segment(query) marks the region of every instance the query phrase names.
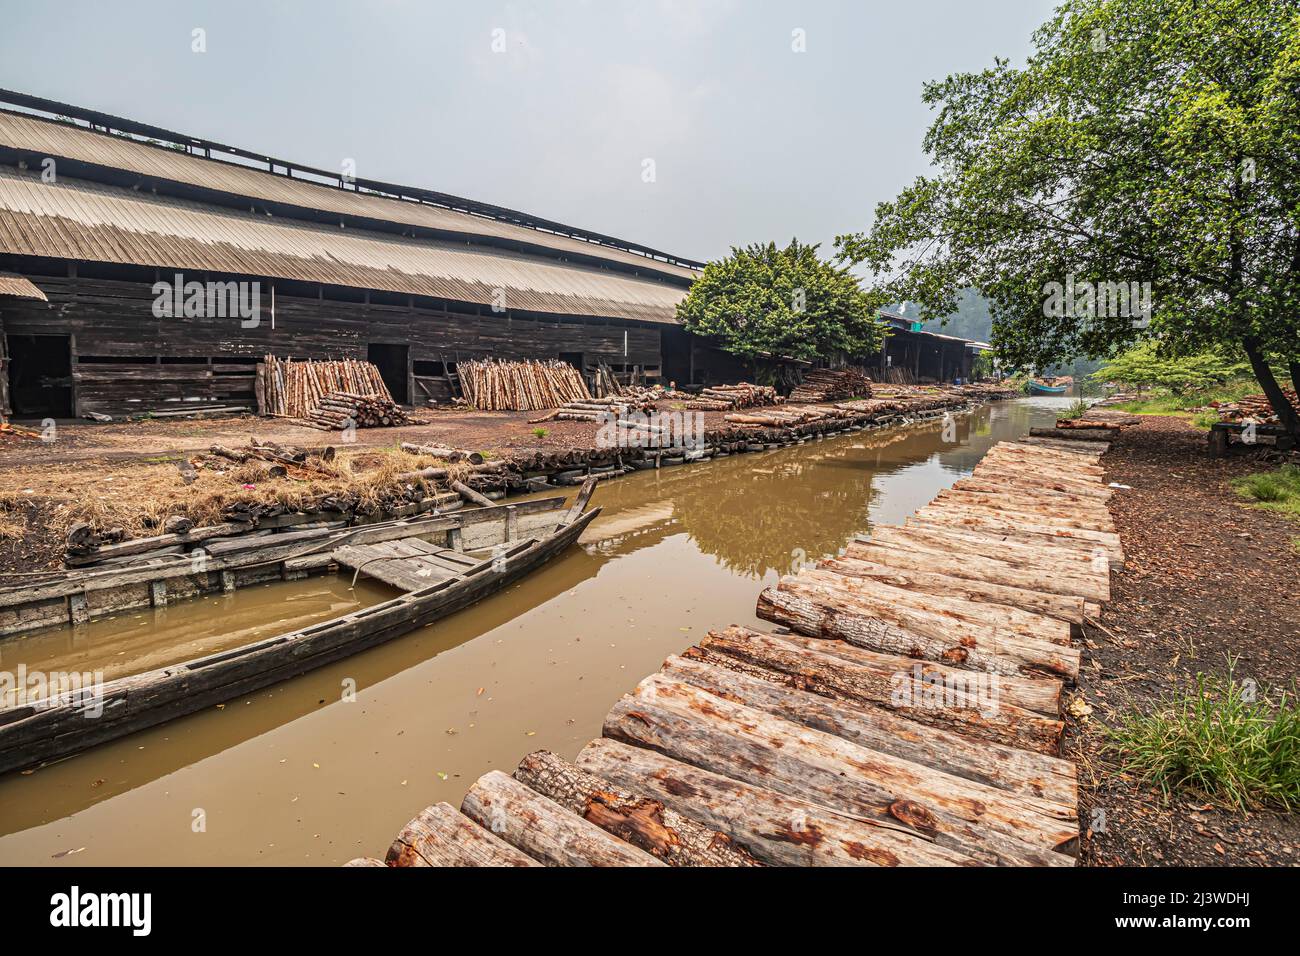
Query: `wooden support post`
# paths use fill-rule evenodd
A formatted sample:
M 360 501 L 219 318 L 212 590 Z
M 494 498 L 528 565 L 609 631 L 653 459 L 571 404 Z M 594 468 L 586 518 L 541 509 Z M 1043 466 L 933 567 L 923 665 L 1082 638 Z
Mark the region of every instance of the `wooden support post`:
M 224 570 L 220 572 L 221 574 L 221 582 L 223 592 L 232 592 L 236 590 L 235 576 L 234 571 Z
M 1227 429 L 1216 426 L 1212 426 L 1208 434 L 1209 455 L 1213 458 L 1220 458 L 1226 456 L 1228 447 L 1228 438 Z
M 448 532 L 448 547 L 456 551 L 464 551 L 463 545 L 462 530 L 459 526 L 450 529 Z
M 516 540 L 518 533 L 518 520 L 517 507 L 512 505 L 506 507 L 505 526 L 505 541 L 510 542 Z
M 84 592 L 70 595 L 69 600 L 70 623 L 75 626 L 86 624 L 90 618 L 87 602 L 87 596 Z
M 167 585 L 165 580 L 159 580 L 150 582 L 150 594 L 151 602 L 154 607 L 164 607 L 168 604 Z

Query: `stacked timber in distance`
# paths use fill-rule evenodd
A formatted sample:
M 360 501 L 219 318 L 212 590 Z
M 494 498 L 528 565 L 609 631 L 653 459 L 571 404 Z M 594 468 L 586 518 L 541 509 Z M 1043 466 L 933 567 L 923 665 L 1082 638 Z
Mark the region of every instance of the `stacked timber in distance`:
M 777 405 L 781 400 L 775 388 L 742 382 L 735 385 L 727 385 L 709 386 L 702 389 L 698 398 L 703 400 L 721 403 L 723 407 L 740 408 Z
M 305 419 L 323 398 L 334 391 L 355 395 L 373 395 L 391 403 L 392 398 L 376 366 L 368 362 L 349 359 L 334 361 L 296 361 L 266 355 L 259 371 L 259 396 L 261 409 L 268 415 Z
M 544 750 L 526 756 L 511 776 L 492 770 L 471 786 L 458 811 L 446 802 L 427 808 L 399 833 L 384 861 L 391 866 L 609 866 L 1072 865 L 1079 835 L 1077 767 L 1059 755 L 1065 690 L 1078 676 L 1081 653 L 1072 641 L 1110 595 L 1109 570 L 1124 558 L 1106 503 L 1111 495 L 1098 460 L 1106 443 L 1029 438 L 995 445 L 974 470 L 900 526 L 877 526 L 833 557 L 783 577 L 759 596 L 758 617 L 780 627 L 771 633 L 740 625 L 713 631 L 665 663 L 609 711 L 602 733 L 570 762 Z M 348 865 L 383 865 L 372 858 Z
M 359 428 L 388 427 L 410 424 L 412 419 L 390 398 L 376 394 L 364 395 L 334 390 L 319 398 L 304 418 L 304 424 L 321 429 L 341 430 L 350 426 Z
M 466 360 L 458 363 L 457 370 L 465 397 L 478 410 L 512 410 L 531 411 L 557 408 L 567 402 L 591 400 L 591 395 L 578 369 L 568 363 L 556 360 L 533 361 Z
M 789 396 L 790 402 L 834 402 L 854 398 L 869 398 L 872 394 L 872 381 L 858 369 L 846 368 L 837 370 L 825 369 L 812 369 L 805 373 L 803 381 Z
M 1278 425 L 1280 421 L 1267 396 L 1261 393 L 1226 402 L 1215 402 L 1209 403 L 1218 414 L 1221 422 L 1241 423 L 1249 420 L 1257 424 Z M 1282 394 L 1300 416 L 1300 400 L 1294 390 L 1283 388 Z

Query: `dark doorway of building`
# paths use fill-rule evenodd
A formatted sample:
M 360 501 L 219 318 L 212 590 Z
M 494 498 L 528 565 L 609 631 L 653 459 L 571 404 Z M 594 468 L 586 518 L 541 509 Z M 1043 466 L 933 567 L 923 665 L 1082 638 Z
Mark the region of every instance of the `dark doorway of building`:
M 394 401 L 400 404 L 410 404 L 408 373 L 409 346 L 405 345 L 370 343 L 368 347 L 368 360 L 378 368 L 380 374 Z
M 67 418 L 73 415 L 70 335 L 31 335 L 11 334 L 6 337 L 9 359 L 10 399 L 14 417 L 42 417 Z
M 559 353 L 559 360 L 571 365 L 580 371 L 584 371 L 584 357 L 583 353 Z

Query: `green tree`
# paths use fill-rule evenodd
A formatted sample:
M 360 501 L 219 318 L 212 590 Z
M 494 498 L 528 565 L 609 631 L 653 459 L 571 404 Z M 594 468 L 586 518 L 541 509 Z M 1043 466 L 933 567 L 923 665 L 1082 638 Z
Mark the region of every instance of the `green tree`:
M 1113 381 L 1128 385 L 1147 387 L 1155 386 L 1167 388 L 1176 395 L 1208 388 L 1250 374 L 1250 366 L 1239 359 L 1231 359 L 1218 352 L 1207 352 L 1189 356 L 1161 357 L 1151 341 L 1138 345 L 1103 363 L 1092 377 L 1099 381 Z
M 1300 426 L 1268 363 L 1277 356 L 1300 386 L 1300 32 L 1300 6 L 1293 0 L 1068 0 L 1034 36 L 1034 50 L 1022 69 L 998 59 L 990 69 L 925 85 L 924 100 L 939 111 L 924 143 L 937 168 L 878 209 L 870 232 L 837 238 L 841 258 L 887 276 L 875 288 L 886 300 L 917 302 L 927 318 L 951 314 L 961 289 L 972 285 L 989 301 L 994 320 L 994 342 L 1010 366 L 1047 367 L 1080 356 L 1112 356 L 1139 341 L 1151 340 L 1162 356 L 1187 356 L 1225 347 L 1243 353 L 1280 418 L 1294 434 Z M 1145 314 L 1134 317 L 1114 296 L 1121 289 L 1147 293 Z
M 794 240 L 785 249 L 770 243 L 732 249 L 730 256 L 708 264 L 678 307 L 678 316 L 688 331 L 714 339 L 725 350 L 759 364 L 774 357 L 790 357 L 809 361 L 841 355 L 862 355 L 878 351 L 884 334 L 875 309 L 853 274 L 819 257 L 817 245 L 806 245 Z

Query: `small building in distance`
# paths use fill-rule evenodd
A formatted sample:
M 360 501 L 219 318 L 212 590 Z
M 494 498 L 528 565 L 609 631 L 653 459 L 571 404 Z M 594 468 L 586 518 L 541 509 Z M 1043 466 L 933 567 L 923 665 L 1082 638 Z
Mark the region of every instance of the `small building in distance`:
M 910 384 L 965 382 L 970 380 L 976 356 L 982 351 L 992 351 L 991 345 L 950 335 L 923 330 L 921 322 L 893 312 L 881 310 L 880 319 L 887 327 L 887 338 L 881 352 L 860 359 L 860 363 L 871 377 L 877 381 Z

